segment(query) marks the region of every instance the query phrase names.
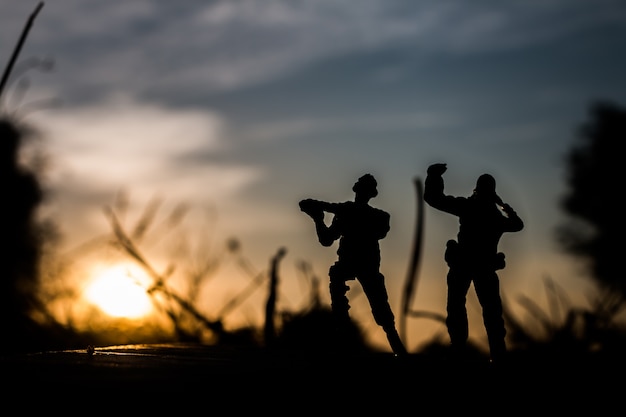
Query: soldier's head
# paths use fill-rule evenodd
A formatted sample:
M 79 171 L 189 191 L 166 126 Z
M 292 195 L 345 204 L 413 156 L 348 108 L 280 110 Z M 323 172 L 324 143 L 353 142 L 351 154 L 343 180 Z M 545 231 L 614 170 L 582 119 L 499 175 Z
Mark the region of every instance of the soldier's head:
M 377 182 L 375 178 L 370 174 L 366 174 L 361 176 L 354 185 L 352 189 L 356 194 L 369 199 L 378 196 L 377 186 Z
M 477 194 L 483 196 L 492 196 L 496 195 L 496 182 L 493 176 L 489 174 L 483 174 L 478 177 L 474 191 Z

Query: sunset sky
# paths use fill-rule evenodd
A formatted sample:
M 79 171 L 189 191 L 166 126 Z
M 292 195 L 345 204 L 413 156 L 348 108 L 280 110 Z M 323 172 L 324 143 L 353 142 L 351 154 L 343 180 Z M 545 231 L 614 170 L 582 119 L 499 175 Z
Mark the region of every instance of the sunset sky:
M 498 194 L 517 211 L 527 225 L 522 232 L 503 236 L 501 245 L 509 264 L 500 274 L 502 293 L 512 305 L 521 293 L 545 303 L 544 281 L 547 276 L 559 282 L 575 302 L 584 302 L 589 281 L 577 275 L 575 264 L 556 245 L 554 230 L 565 218 L 558 204 L 566 190 L 564 156 L 575 142 L 577 127 L 588 120 L 590 103 L 601 98 L 626 106 L 626 8 L 620 0 L 481 1 L 313 0 L 146 1 L 52 0 L 45 2 L 29 34 L 14 72 L 34 58 L 54 59 L 53 72 L 27 71 L 29 87 L 20 102 L 13 83 L 4 94 L 3 110 L 12 111 L 42 132 L 40 145 L 50 159 L 44 186 L 50 191 L 47 213 L 54 217 L 65 235 L 63 245 L 69 249 L 110 230 L 101 208 L 112 203 L 120 189 L 128 193 L 136 216 L 155 195 L 167 204 L 188 203 L 191 208 L 192 233 L 239 239 L 244 254 L 261 270 L 281 246 L 287 249 L 282 275 L 285 298 L 297 305 L 302 291 L 296 264 L 303 260 L 311 263 L 327 292 L 327 270 L 335 259 L 335 248 L 323 248 L 317 242 L 311 220 L 298 210 L 298 200 L 307 197 L 335 201 L 353 199 L 352 185 L 361 174 L 372 173 L 378 180 L 379 196 L 370 203 L 391 213 L 391 232 L 381 243 L 383 268 L 393 308 L 398 313 L 412 242 L 416 208 L 413 179 L 424 178 L 429 163 L 447 162 L 446 192 L 456 195 L 470 195 L 477 177 L 486 172 L 496 176 Z M 414 309 L 445 312 L 444 242 L 456 235 L 456 218 L 425 208 L 425 244 Z M 7 62 L 36 1 L 7 0 L 0 7 L 0 60 Z M 409 348 L 443 329 L 416 319 L 410 321 Z M 472 294 L 469 309 L 473 318 L 472 333 L 483 338 L 480 313 Z M 354 313 L 367 324 L 371 315 L 360 299 L 355 299 Z M 52 98 L 61 102 L 30 113 L 29 103 Z M 203 216 L 209 211 L 218 216 L 210 230 Z M 371 320 L 367 326 L 381 340 Z

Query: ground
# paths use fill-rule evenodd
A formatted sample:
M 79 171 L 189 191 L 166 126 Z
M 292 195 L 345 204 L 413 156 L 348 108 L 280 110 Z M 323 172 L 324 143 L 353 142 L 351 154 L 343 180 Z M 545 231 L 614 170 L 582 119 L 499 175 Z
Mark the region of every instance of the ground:
M 295 350 L 274 350 L 233 346 L 208 346 L 168 344 L 98 347 L 92 352 L 87 349 L 2 356 L 3 404 L 7 406 L 14 402 L 32 410 L 41 407 L 48 411 L 75 411 L 85 415 L 104 411 L 157 410 L 228 410 L 244 412 L 270 412 L 274 414 L 326 412 L 330 413 L 364 411 L 421 415 L 454 410 L 462 410 L 502 414 L 528 412 L 592 411 L 597 414 L 622 404 L 624 364 L 594 356 L 578 361 L 568 358 L 544 360 L 515 357 L 500 367 L 478 359 L 457 363 L 449 358 L 415 354 L 402 358 L 389 353 L 365 352 L 351 355 L 337 352 L 314 353 Z

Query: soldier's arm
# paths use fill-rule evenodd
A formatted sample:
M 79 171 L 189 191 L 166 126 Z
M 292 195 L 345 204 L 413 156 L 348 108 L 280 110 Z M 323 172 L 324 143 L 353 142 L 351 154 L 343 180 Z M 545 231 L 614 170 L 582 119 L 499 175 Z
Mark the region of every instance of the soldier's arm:
M 331 246 L 335 240 L 340 239 L 341 233 L 337 221 L 337 217 L 334 217 L 329 227 L 321 220 L 315 220 L 316 231 L 320 244 L 326 247 Z
M 324 212 L 336 213 L 338 204 L 312 199 L 304 199 L 299 202 L 300 210 L 307 214 L 313 219 L 318 240 L 323 246 L 330 246 L 340 237 L 341 233 L 337 220 L 337 216 L 336 214 L 330 226 L 327 226 L 324 221 Z
M 322 210 L 329 213 L 336 214 L 337 214 L 342 211 L 342 206 L 344 206 L 340 203 L 334 203 L 322 201 L 317 201 L 317 203 L 321 209 Z
M 508 226 L 507 231 L 511 232 L 515 232 L 520 231 L 524 228 L 524 224 L 522 220 L 511 206 L 507 204 L 503 204 L 502 209 L 507 217 L 507 224 Z
M 390 229 L 390 214 L 384 211 L 378 211 L 377 221 L 375 225 L 375 230 L 376 238 L 380 240 L 384 238 L 388 233 Z
M 309 215 L 322 212 L 327 212 L 337 214 L 341 209 L 342 203 L 332 203 L 324 201 L 309 198 L 309 199 L 300 200 L 299 205 L 301 210 Z
M 465 198 L 445 195 L 444 190 L 444 181 L 442 175 L 446 169 L 445 164 L 433 164 L 428 170 L 425 182 L 424 195 L 424 201 L 434 208 L 453 214 L 458 215 L 458 212 L 461 208 Z

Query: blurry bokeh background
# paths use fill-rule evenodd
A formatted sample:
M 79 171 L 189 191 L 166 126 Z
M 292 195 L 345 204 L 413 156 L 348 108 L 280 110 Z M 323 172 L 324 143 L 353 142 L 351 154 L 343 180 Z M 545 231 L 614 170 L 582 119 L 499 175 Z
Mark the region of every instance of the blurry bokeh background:
M 527 225 L 521 233 L 504 236 L 500 246 L 507 256 L 507 268 L 500 273 L 502 292 L 508 306 L 520 321 L 533 324 L 545 312 L 547 321 L 564 318 L 554 312 L 555 299 L 567 298 L 567 306 L 592 310 L 598 289 L 592 274 L 557 242 L 556 229 L 569 218 L 560 202 L 569 191 L 567 155 L 578 142 L 582 125 L 594 119 L 593 104 L 599 101 L 626 104 L 625 7 L 613 0 L 499 1 L 309 1 L 132 1 L 58 0 L 46 2 L 37 15 L 1 98 L 3 117 L 25 130 L 14 159 L 35 174 L 43 197 L 33 205 L 35 222 L 45 222 L 46 249 L 28 294 L 36 294 L 36 306 L 27 308 L 38 323 L 57 323 L 63 330 L 94 332 L 93 343 L 118 343 L 181 338 L 212 342 L 212 326 L 230 330 L 264 327 L 272 261 L 281 251 L 276 305 L 277 315 L 303 311 L 318 302 L 327 307 L 328 268 L 335 260 L 335 249 L 318 245 L 311 220 L 296 205 L 305 196 L 334 202 L 352 199 L 351 186 L 360 175 L 370 172 L 378 179 L 379 196 L 370 203 L 392 214 L 391 232 L 382 243 L 382 264 L 393 309 L 399 317 L 412 251 L 417 206 L 414 182 L 424 178 L 429 163 L 447 162 L 446 192 L 469 196 L 480 173 L 495 175 L 499 195 L 518 212 Z M 421 260 L 410 308 L 439 315 L 445 313 L 445 242 L 457 233 L 456 219 L 426 207 Z M 0 5 L 0 63 L 7 64 L 36 2 L 8 1 Z M 426 315 L 406 319 L 406 345 L 413 352 L 431 340 L 446 337 L 443 323 Z M 351 285 L 351 313 L 374 346 L 388 351 L 383 332 L 376 326 L 358 284 Z M 479 306 L 471 290 L 468 301 L 473 341 L 484 347 L 485 339 Z M 104 275 L 107 282 L 130 277 L 131 287 L 92 287 Z M 2 205 L 12 206 L 15 194 L 5 195 Z

